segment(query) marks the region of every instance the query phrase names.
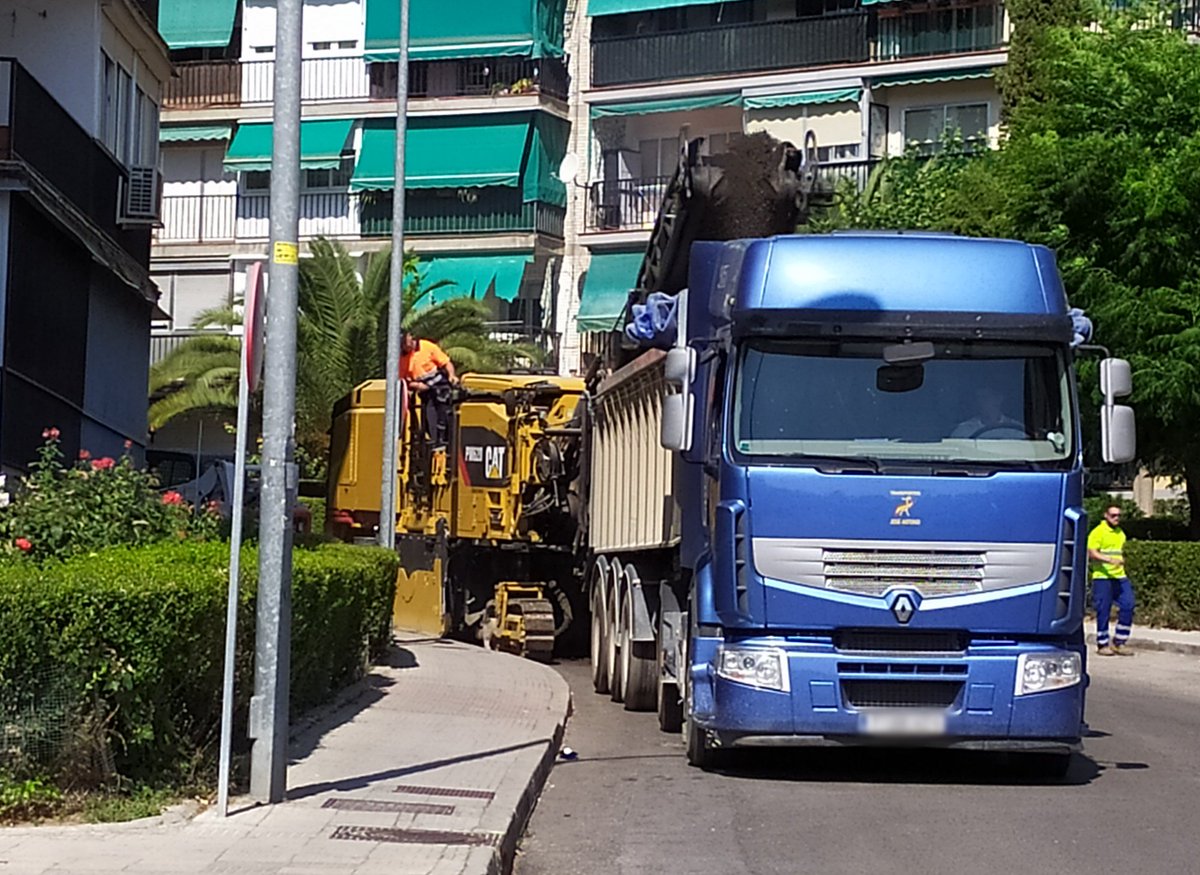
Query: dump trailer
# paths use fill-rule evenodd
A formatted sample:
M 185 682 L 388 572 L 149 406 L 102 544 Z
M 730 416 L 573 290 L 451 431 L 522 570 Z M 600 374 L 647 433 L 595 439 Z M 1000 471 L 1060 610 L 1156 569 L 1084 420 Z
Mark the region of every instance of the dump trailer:
M 645 350 L 600 379 L 584 408 L 587 582 L 593 685 L 633 709 L 656 707 L 663 730 L 682 729 L 690 762 L 709 767 L 730 748 L 889 743 L 1011 751 L 1042 771 L 1061 772 L 1083 737 L 1086 657 L 1083 628 L 1087 565 L 1081 434 L 1074 364 L 1085 327 L 1069 308 L 1051 251 L 1024 243 L 915 233 L 846 233 L 693 243 L 672 348 Z M 1131 389 L 1127 362 L 1103 360 L 1102 454 L 1109 463 L 1133 458 L 1133 413 L 1115 401 Z
M 437 465 L 420 424 L 421 403 L 405 404 L 398 475 L 397 550 L 401 560 L 394 615 L 397 625 L 429 632 L 485 639 L 492 645 L 542 659 L 549 659 L 556 639 L 566 634 L 574 615 L 583 611 L 572 603 L 576 593 L 575 522 L 570 489 L 578 464 L 578 431 L 570 425 L 584 388 L 581 380 L 534 374 L 466 375 L 455 395 L 446 468 Z M 356 387 L 335 409 L 331 437 L 327 529 L 347 541 L 374 541 L 380 524 L 380 465 L 385 382 L 377 379 Z

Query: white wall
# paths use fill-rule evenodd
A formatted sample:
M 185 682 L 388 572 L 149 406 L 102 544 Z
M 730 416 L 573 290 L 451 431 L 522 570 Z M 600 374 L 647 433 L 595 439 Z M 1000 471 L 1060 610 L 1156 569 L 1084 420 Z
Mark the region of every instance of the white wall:
M 55 0 L 51 2 L 32 3 L 27 0 L 0 0 L 0 56 L 15 57 L 90 135 L 95 136 L 99 129 L 98 97 L 100 28 L 99 0 Z
M 807 131 L 812 130 L 816 135 L 818 147 L 837 145 L 861 144 L 863 137 L 861 116 L 857 103 L 846 102 L 837 104 L 789 107 L 772 109 L 750 110 L 746 112 L 746 129 L 748 133 L 765 131 L 777 139 L 790 142 L 799 148 L 803 146 Z
M 340 55 L 359 55 L 363 52 L 365 1 L 361 0 L 304 0 L 303 21 L 303 56 L 307 58 Z M 255 47 L 275 46 L 276 0 L 245 0 L 243 9 L 242 54 L 244 60 L 264 60 L 274 58 L 274 53 L 255 52 Z M 313 42 L 329 42 L 334 43 L 328 50 L 313 50 Z M 339 48 L 336 43 L 342 41 L 354 41 L 354 47 Z

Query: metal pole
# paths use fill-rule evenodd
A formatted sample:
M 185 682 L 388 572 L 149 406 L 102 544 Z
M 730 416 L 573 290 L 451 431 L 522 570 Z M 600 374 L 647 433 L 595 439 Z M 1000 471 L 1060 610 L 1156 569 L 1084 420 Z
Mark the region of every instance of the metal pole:
M 291 612 L 291 514 L 288 478 L 292 458 L 295 404 L 300 156 L 300 111 L 302 0 L 277 0 L 276 53 L 274 84 L 272 173 L 270 189 L 270 256 L 266 319 L 258 590 L 256 622 L 255 693 L 251 701 L 250 734 L 254 741 L 251 753 L 251 793 L 258 801 L 274 803 L 285 799 L 288 726 Z
M 245 312 L 243 318 L 235 459 L 235 481 L 233 490 L 230 544 L 230 563 L 228 589 L 219 765 L 218 810 L 221 817 L 227 816 L 228 810 L 236 649 L 239 592 L 240 552 L 242 540 L 246 446 L 249 414 L 248 324 L 253 315 Z
M 400 5 L 395 154 L 392 242 L 385 373 L 386 381 L 381 482 L 380 523 L 378 537 L 380 546 L 393 550 L 395 545 L 395 519 L 397 500 L 396 488 L 400 423 L 399 365 L 401 356 L 400 337 L 402 322 L 405 197 L 405 145 L 407 125 L 409 0 L 399 0 Z

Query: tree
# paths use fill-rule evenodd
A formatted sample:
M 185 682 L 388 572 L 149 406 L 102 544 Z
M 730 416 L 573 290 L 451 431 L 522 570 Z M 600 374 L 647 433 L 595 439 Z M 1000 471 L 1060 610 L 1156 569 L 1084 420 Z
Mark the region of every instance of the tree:
M 1002 98 L 1002 118 L 1008 120 L 1018 104 L 1028 100 L 1044 100 L 1052 84 L 1043 81 L 1044 70 L 1040 62 L 1043 40 L 1050 28 L 1080 26 L 1088 19 L 1088 0 L 1007 0 L 1006 6 L 1011 26 L 1011 35 L 1007 63 L 997 72 L 997 85 Z
M 240 340 L 228 332 L 242 323 L 240 315 L 230 308 L 217 308 L 202 312 L 194 324 L 195 329 L 225 329 L 189 338 L 150 368 L 150 387 L 151 402 L 148 412 L 148 424 L 151 429 L 159 429 L 174 417 L 194 411 L 237 411 L 238 379 L 240 367 Z

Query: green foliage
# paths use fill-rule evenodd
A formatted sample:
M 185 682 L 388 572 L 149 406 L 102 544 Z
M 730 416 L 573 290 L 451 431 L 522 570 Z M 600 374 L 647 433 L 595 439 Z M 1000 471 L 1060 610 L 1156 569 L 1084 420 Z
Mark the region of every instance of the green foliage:
M 1086 0 L 1006 0 L 1007 13 L 1012 27 L 1007 64 L 997 71 L 997 85 L 1002 98 L 1002 115 L 1007 120 L 1016 107 L 1023 102 L 1045 99 L 1049 87 L 1039 59 L 1048 28 L 1078 26 L 1088 21 L 1091 3 Z
M 45 442 L 8 504 L 0 509 L 0 552 L 37 562 L 95 552 L 113 545 L 139 545 L 167 539 L 218 537 L 222 521 L 215 511 L 202 510 L 197 515 L 174 493 L 159 494 L 153 475 L 134 466 L 130 456 L 92 458 L 83 450 L 74 465 L 66 466 L 60 448 L 57 429 L 49 428 L 44 432 Z
M 171 542 L 136 548 L 119 548 L 42 567 L 26 562 L 0 566 L 0 708 L 0 722 L 18 728 L 3 752 L 9 768 L 19 774 L 50 774 L 65 787 L 120 786 L 129 780 L 158 787 L 185 784 L 210 776 L 212 750 L 218 736 L 222 682 L 229 546 L 215 543 Z M 386 647 L 397 563 L 394 553 L 339 544 L 296 550 L 293 557 L 292 708 L 297 711 L 311 707 L 362 673 L 370 657 Z M 249 546 L 242 552 L 237 669 L 237 730 L 243 729 L 251 690 L 257 555 Z M 52 690 L 59 704 L 52 709 L 48 700 Z
M 240 365 L 240 338 L 229 333 L 232 328 L 241 325 L 241 315 L 231 308 L 217 308 L 200 313 L 193 327 L 200 329 L 225 329 L 192 338 L 182 343 L 150 368 L 150 387 L 152 401 L 148 413 L 148 424 L 151 429 L 159 429 L 176 416 L 193 411 L 228 411 L 236 414 Z
M 1135 588 L 1137 602 L 1136 623 L 1182 629 L 1200 629 L 1200 543 L 1194 542 L 1167 543 L 1150 541 L 1129 541 L 1125 548 L 1126 568 Z
M 1122 515 L 1122 525 L 1125 526 L 1128 522 L 1142 519 L 1145 515 L 1135 501 L 1131 499 L 1105 494 L 1084 497 L 1083 505 L 1090 524 L 1094 526 L 1103 518 L 1103 512 L 1108 506 L 1115 505 L 1121 509 Z
M 154 788 L 143 784 L 127 793 L 103 793 L 90 796 L 83 803 L 83 818 L 90 823 L 116 823 L 157 816 L 166 808 L 178 800 L 179 794 L 175 790 L 168 788 Z
M 33 820 L 52 815 L 61 803 L 63 798 L 61 791 L 51 782 L 43 777 L 34 777 L 19 779 L 0 773 L 0 823 Z

